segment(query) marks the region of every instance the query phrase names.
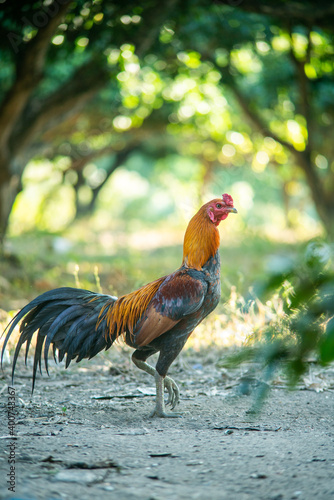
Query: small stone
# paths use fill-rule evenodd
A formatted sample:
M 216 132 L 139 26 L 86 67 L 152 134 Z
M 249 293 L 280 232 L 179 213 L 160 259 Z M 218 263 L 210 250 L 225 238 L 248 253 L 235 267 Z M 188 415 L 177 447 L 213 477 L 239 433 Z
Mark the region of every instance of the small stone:
M 107 485 L 103 485 L 102 488 L 103 490 L 108 491 L 113 491 L 114 489 L 114 487 L 109 484 L 105 484 Z
M 54 478 L 55 481 L 68 482 L 91 484 L 95 482 L 98 479 L 96 474 L 90 471 L 74 470 L 63 470 L 56 474 Z
M 193 460 L 189 461 L 188 461 L 186 465 L 188 466 L 192 466 L 203 465 L 203 461 Z
M 254 479 L 266 479 L 267 477 L 267 475 L 260 473 L 252 473 L 250 477 Z

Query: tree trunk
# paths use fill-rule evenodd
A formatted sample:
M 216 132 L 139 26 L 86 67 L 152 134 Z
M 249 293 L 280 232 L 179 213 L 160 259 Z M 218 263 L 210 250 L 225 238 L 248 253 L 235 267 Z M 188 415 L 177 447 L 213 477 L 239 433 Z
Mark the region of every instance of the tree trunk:
M 317 205 L 317 211 L 320 218 L 326 230 L 328 238 L 331 242 L 334 242 L 334 204 L 332 200 L 324 200 L 324 202 L 320 205 L 322 206 Z
M 106 177 L 99 185 L 92 189 L 92 197 L 89 203 L 84 205 L 80 203 L 78 195 L 79 189 L 86 184 L 82 170 L 84 165 L 89 161 L 88 157 L 80 159 L 81 163 L 76 162 L 71 166 L 78 173 L 78 180 L 74 187 L 75 191 L 76 219 L 82 217 L 94 212 L 99 193 L 116 169 L 122 165 L 136 148 L 137 146 L 137 141 L 133 141 L 135 142 L 123 150 L 117 153 L 106 173 Z M 93 159 L 99 156 L 98 152 Z M 80 166 L 79 170 L 77 167 Z
M 15 199 L 17 195 L 21 190 L 21 183 L 19 175 L 14 175 L 10 176 L 0 176 L 0 255 L 3 254 L 4 237 L 8 228 L 9 218 Z
M 331 241 L 334 241 L 334 198 L 326 193 L 324 183 L 320 178 L 316 171 L 316 168 L 312 162 L 309 147 L 303 152 L 299 152 L 295 154 L 295 157 L 299 166 L 303 171 L 316 209 L 319 217 L 327 233 L 328 237 Z

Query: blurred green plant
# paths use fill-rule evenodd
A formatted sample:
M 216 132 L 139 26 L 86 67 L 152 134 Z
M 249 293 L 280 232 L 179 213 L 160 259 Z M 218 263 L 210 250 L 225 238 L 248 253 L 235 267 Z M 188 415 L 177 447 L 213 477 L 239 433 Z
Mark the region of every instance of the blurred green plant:
M 331 265 L 331 247 L 321 240 L 309 242 L 302 258 L 295 263 L 291 268 L 271 275 L 267 282 L 258 291 L 261 300 L 280 296 L 284 313 L 279 320 L 277 314 L 262 334 L 264 342 L 263 347 L 256 350 L 256 354 L 270 371 L 278 364 L 284 362 L 289 376 L 289 380 L 293 384 L 297 382 L 306 369 L 308 359 L 313 356 L 320 364 L 327 364 L 334 360 L 334 275 Z
M 322 240 L 315 240 L 308 244 L 301 255 L 291 265 L 291 260 L 281 261 L 272 271 L 268 278 L 254 288 L 251 293 L 252 297 L 247 299 L 237 294 L 237 300 L 231 307 L 231 303 L 227 303 L 229 321 L 238 316 L 238 328 L 240 328 L 240 318 L 245 317 L 244 321 L 248 321 L 251 332 L 247 337 L 243 346 L 231 354 L 219 359 L 217 366 L 223 369 L 231 369 L 243 364 L 247 366 L 242 382 L 238 388 L 238 394 L 248 394 L 253 393 L 254 397 L 250 413 L 259 411 L 271 387 L 271 382 L 278 378 L 281 384 L 287 382 L 291 388 L 295 387 L 306 374 L 310 366 L 310 362 L 325 366 L 334 361 L 334 275 L 332 265 L 332 248 Z

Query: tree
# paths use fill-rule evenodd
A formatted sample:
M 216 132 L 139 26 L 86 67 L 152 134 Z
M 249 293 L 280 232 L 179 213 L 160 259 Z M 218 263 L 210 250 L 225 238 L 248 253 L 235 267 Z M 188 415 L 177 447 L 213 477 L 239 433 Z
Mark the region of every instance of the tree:
M 162 7 L 148 1 L 142 3 L 100 0 L 70 2 L 69 0 L 55 0 L 51 3 L 21 1 L 14 4 L 7 0 L 3 3 L 0 18 L 1 47 L 9 72 L 4 70 L 1 75 L 3 92 L 0 116 L 0 243 L 5 234 L 14 200 L 21 187 L 21 177 L 27 163 L 32 158 L 45 153 L 46 147 L 50 149 L 49 141 L 44 139 L 46 134 L 69 121 L 79 119 L 81 111 L 103 87 L 109 86 L 111 96 L 119 100 L 119 94 L 115 88 L 117 72 L 110 53 L 114 49 L 120 53 L 119 47 L 127 43 L 123 51 L 131 53 L 132 43 L 135 38 L 137 54 L 143 57 L 158 38 L 161 23 L 173 7 L 174 1 Z M 98 156 L 102 153 L 95 148 Z
M 234 56 L 235 45 L 229 47 L 229 55 L 226 64 L 228 71 L 225 81 L 249 122 L 261 133 L 282 145 L 294 162 L 304 174 L 319 216 L 330 238 L 334 240 L 334 165 L 332 161 L 334 150 L 333 141 L 326 139 L 331 136 L 334 119 L 334 109 L 332 103 L 334 92 L 334 73 L 333 69 L 334 37 L 333 25 L 334 11 L 332 2 L 316 2 L 310 0 L 306 2 L 237 2 L 233 13 L 244 11 L 252 13 L 248 18 L 253 24 L 260 23 L 261 29 L 254 32 L 248 48 L 263 68 L 251 83 L 250 72 L 244 71 Z M 220 4 L 231 5 L 230 1 L 219 0 Z M 221 17 L 222 25 L 226 28 L 226 20 Z M 284 110 L 284 106 L 291 109 Z
M 328 20 L 333 16 L 333 8 L 330 2 L 320 6 L 314 2 L 298 3 L 280 2 L 279 6 L 270 2 L 221 2 L 224 6 L 213 6 L 209 9 L 199 2 L 193 4 L 189 23 L 182 18 L 177 18 L 174 25 L 175 37 L 178 42 L 179 56 L 194 76 L 196 68 L 207 64 L 207 71 L 214 68 L 219 76 L 216 85 L 220 87 L 230 106 L 236 108 L 228 117 L 230 130 L 242 132 L 244 137 L 235 136 L 236 142 L 218 131 L 217 127 L 210 133 L 210 123 L 206 124 L 207 139 L 218 143 L 232 142 L 234 150 L 247 157 L 238 143 L 248 137 L 253 144 L 253 157 L 259 170 L 269 164 L 277 167 L 288 191 L 291 185 L 290 181 L 301 171 L 308 186 L 316 209 L 329 237 L 334 239 L 334 166 L 331 162 L 334 151 L 333 141 L 329 139 L 334 121 L 332 101 L 334 90 L 333 66 L 334 36 Z M 175 126 L 192 123 L 194 129 L 198 128 L 198 114 L 194 113 L 189 117 L 179 119 Z M 236 155 L 230 151 L 229 159 L 222 160 L 223 165 L 236 160 Z M 247 119 L 245 124 L 240 119 L 240 112 Z M 259 141 L 259 133 L 265 140 Z M 219 156 L 217 147 L 216 160 Z M 236 111 L 238 117 L 233 116 Z
M 51 3 L 21 1 L 14 4 L 5 0 L 0 14 L 1 46 L 7 67 L 0 70 L 0 80 L 3 91 L 0 118 L 0 240 L 4 236 L 13 202 L 21 186 L 21 178 L 25 167 L 31 158 L 46 157 L 55 162 L 60 157 L 64 159 L 63 172 L 77 194 L 83 185 L 91 188 L 91 200 L 85 208 L 92 208 L 107 179 L 134 149 L 161 148 L 167 143 L 184 156 L 198 157 L 204 168 L 212 171 L 231 164 L 249 168 L 249 164 L 259 172 L 270 165 L 277 169 L 287 190 L 297 171 L 302 173 L 308 185 L 315 206 L 328 234 L 334 238 L 334 169 L 331 160 L 334 148 L 331 133 L 334 118 L 333 95 L 334 90 L 332 57 L 334 50 L 331 2 L 269 2 L 253 2 L 192 0 L 167 2 L 106 0 L 79 0 L 71 3 L 66 0 L 55 0 Z M 100 169 L 99 182 L 91 185 L 84 169 L 88 163 L 102 157 L 107 161 Z M 78 211 L 85 209 L 77 202 Z

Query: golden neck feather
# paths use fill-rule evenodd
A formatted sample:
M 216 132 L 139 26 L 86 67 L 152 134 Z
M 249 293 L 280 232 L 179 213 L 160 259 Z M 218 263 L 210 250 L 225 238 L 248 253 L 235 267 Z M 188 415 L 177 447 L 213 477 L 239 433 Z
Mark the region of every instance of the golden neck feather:
M 207 213 L 207 208 L 205 204 L 195 215 L 190 221 L 187 228 L 184 239 L 183 252 L 183 260 L 182 264 L 194 269 L 201 270 L 202 268 L 209 259 L 215 255 L 219 247 L 220 239 L 219 232 L 216 226 L 211 221 Z

